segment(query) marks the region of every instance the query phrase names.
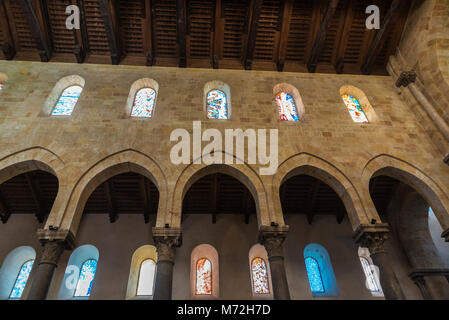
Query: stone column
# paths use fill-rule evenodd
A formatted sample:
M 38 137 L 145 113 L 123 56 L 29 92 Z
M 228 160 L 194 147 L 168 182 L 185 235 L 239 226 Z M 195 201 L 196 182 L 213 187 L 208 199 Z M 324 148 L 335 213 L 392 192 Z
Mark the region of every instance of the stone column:
M 288 226 L 278 227 L 271 227 L 261 226 L 259 236 L 259 241 L 266 249 L 270 266 L 274 299 L 279 300 L 290 300 L 290 296 L 286 274 L 284 263 L 283 244 L 288 230 Z
M 388 224 L 377 224 L 375 225 L 362 225 L 356 230 L 354 238 L 356 243 L 363 247 L 365 247 L 369 249 L 373 264 L 379 268 L 379 278 L 385 298 L 388 300 L 404 300 L 405 298 L 397 278 L 390 263 L 390 259 L 384 247 L 384 243 L 388 238 Z
M 172 300 L 172 294 L 173 270 L 174 264 L 176 247 L 180 246 L 182 241 L 181 236 L 181 229 L 157 228 L 153 228 L 153 235 L 157 250 L 157 267 L 155 285 L 154 300 Z
M 54 272 L 58 264 L 59 259 L 65 248 L 72 249 L 74 245 L 73 236 L 69 231 L 58 231 L 42 230 L 37 230 L 39 239 L 43 245 L 43 250 L 38 262 L 38 268 L 34 276 L 27 299 L 30 300 L 45 300 L 51 283 Z

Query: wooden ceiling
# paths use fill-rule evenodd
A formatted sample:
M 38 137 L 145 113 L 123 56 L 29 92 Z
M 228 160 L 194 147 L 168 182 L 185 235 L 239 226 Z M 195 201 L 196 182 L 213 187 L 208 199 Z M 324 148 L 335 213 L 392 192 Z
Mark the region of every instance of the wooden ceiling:
M 0 0 L 0 59 L 116 64 L 241 69 L 364 74 L 386 74 L 385 67 L 389 56 L 394 53 L 403 31 L 411 1 L 406 0 L 191 0 Z M 65 12 L 66 5 L 77 4 L 81 11 L 81 28 L 77 30 L 66 30 L 65 21 L 68 16 Z M 381 10 L 381 30 L 368 30 L 365 25 L 367 15 L 364 10 L 371 4 L 378 5 Z

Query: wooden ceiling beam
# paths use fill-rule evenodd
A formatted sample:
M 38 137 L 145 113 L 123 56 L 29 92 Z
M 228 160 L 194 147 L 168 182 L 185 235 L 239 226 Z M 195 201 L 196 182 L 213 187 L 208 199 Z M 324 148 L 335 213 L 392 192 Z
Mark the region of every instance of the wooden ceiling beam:
M 103 20 L 109 45 L 111 61 L 112 65 L 119 65 L 122 55 L 120 43 L 119 32 L 118 6 L 117 0 L 98 0 L 99 5 Z
M 49 30 L 45 27 L 45 23 L 43 19 L 42 11 L 40 5 L 35 8 L 33 5 L 33 0 L 18 0 L 24 14 L 28 23 L 31 33 L 35 41 L 38 52 L 40 56 L 41 62 L 48 62 L 51 58 L 52 54 L 51 45 L 50 46 L 47 30 Z M 38 3 L 41 4 L 41 2 Z
M 375 38 L 370 47 L 361 68 L 362 73 L 366 75 L 371 73 L 371 70 L 380 49 L 383 45 L 387 39 L 386 34 L 387 29 L 396 10 L 399 6 L 402 0 L 393 0 L 389 9 L 384 19 L 383 24 L 380 29 L 377 33 Z
M 107 203 L 108 210 L 110 222 L 113 223 L 117 220 L 118 216 L 117 208 L 116 207 L 114 201 L 114 192 L 112 182 L 110 178 L 109 180 L 104 183 L 105 192 Z
M 322 48 L 325 42 L 327 33 L 329 29 L 331 21 L 336 11 L 339 1 L 340 0 L 329 0 L 328 5 L 322 20 L 320 24 L 320 28 L 316 37 L 310 56 L 307 66 L 309 72 L 314 73 L 316 69 L 318 63 Z
M 3 31 L 4 37 L 5 37 L 4 42 L 1 49 L 3 53 L 3 54 L 7 60 L 12 60 L 16 54 L 16 50 L 13 37 L 12 34 L 10 24 L 8 17 L 7 12 L 5 5 L 5 1 L 0 1 L 0 26 Z
M 144 48 L 146 56 L 146 65 L 151 67 L 154 63 L 154 47 L 153 30 L 152 9 L 151 4 L 151 0 L 142 0 L 144 7 L 144 13 L 145 11 L 144 20 Z
M 30 189 L 32 196 L 34 202 L 37 210 L 36 214 L 35 212 L 36 217 L 40 223 L 43 223 L 45 218 L 48 214 L 48 207 L 46 203 L 44 202 L 42 193 L 38 182 L 34 175 L 31 173 L 25 173 L 25 177 L 27 182 L 27 184 Z
M 337 74 L 343 73 L 345 60 L 344 59 L 345 52 L 349 39 L 350 31 L 354 16 L 354 10 L 355 0 L 348 0 L 346 4 L 343 26 L 343 30 L 341 33 L 337 42 L 336 53 L 335 63 L 334 68 Z
M 179 67 L 185 68 L 187 66 L 186 45 L 187 28 L 186 9 L 186 0 L 177 0 L 177 27 L 178 49 Z
M 3 194 L 0 188 L 0 221 L 1 219 L 2 223 L 6 223 L 8 220 L 11 214 L 11 212 L 6 200 L 3 196 Z
M 245 70 L 252 70 L 252 64 L 255 50 L 255 46 L 257 34 L 257 29 L 258 25 L 257 22 L 259 18 L 262 6 L 263 0 L 253 0 L 252 3 L 250 19 L 249 23 L 248 23 L 250 27 L 249 30 L 248 40 L 246 49 L 246 53 L 244 62 L 244 66 Z
M 78 63 L 83 63 L 86 57 L 89 50 L 88 40 L 88 36 L 86 22 L 84 0 L 72 0 L 72 5 L 78 5 L 80 12 L 80 29 L 74 29 L 73 32 L 74 32 L 75 46 L 74 54 Z
M 215 70 L 219 68 L 219 61 L 221 57 L 221 50 L 222 52 L 221 46 L 223 41 L 224 31 L 224 20 L 222 16 L 223 11 L 222 8 L 223 5 L 222 0 L 216 0 L 215 3 L 215 10 L 213 22 L 212 39 L 212 66 Z
M 278 52 L 277 67 L 278 72 L 282 72 L 284 67 L 285 62 L 286 50 L 287 46 L 290 23 L 293 7 L 294 0 L 284 0 L 283 4 L 282 21 L 281 30 L 279 40 Z

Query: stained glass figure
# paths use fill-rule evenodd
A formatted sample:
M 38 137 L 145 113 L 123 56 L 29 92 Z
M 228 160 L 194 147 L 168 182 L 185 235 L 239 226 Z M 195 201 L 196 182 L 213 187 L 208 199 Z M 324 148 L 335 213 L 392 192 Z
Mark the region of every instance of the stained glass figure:
M 78 100 L 83 89 L 81 86 L 74 85 L 76 86 L 71 86 L 65 89 L 62 93 L 57 103 L 52 112 L 52 115 L 71 115 Z
M 380 291 L 376 280 L 373 271 L 369 262 L 366 258 L 360 256 L 360 260 L 366 277 L 368 287 L 371 292 L 378 292 Z
M 299 119 L 294 99 L 293 98 L 289 93 L 283 92 L 279 92 L 276 96 L 276 102 L 277 104 L 280 117 L 280 120 L 285 121 L 299 121 Z
M 325 291 L 321 275 L 320 269 L 318 263 L 315 259 L 311 257 L 307 257 L 305 260 L 308 277 L 310 286 L 313 293 L 324 293 Z
M 263 258 L 257 257 L 252 260 L 251 265 L 252 276 L 253 284 L 253 289 L 254 293 L 259 294 L 268 294 L 270 293 L 268 280 L 268 273 L 266 264 Z
M 92 286 L 94 279 L 97 266 L 97 261 L 94 259 L 89 259 L 83 263 L 77 285 L 74 295 L 76 297 L 89 297 L 91 292 Z
M 14 286 L 10 294 L 9 298 L 12 299 L 20 299 L 22 295 L 27 282 L 34 263 L 34 260 L 31 260 L 27 261 L 22 265 L 18 275 L 15 282 Z
M 141 88 L 136 94 L 134 102 L 131 113 L 131 117 L 136 117 L 151 118 L 153 114 L 156 96 L 156 91 L 151 88 Z
M 228 119 L 227 104 L 227 98 L 225 93 L 219 90 L 211 90 L 207 95 L 207 117 L 210 119 Z
M 0 83 L 0 91 L 3 89 L 4 85 L 3 83 Z
M 361 123 L 369 123 L 369 122 L 358 100 L 352 96 L 347 94 L 343 95 L 342 96 L 343 100 L 354 122 Z
M 147 259 L 142 262 L 140 267 L 138 284 L 136 296 L 152 296 L 153 294 L 154 281 L 155 271 L 155 262 L 151 259 Z
M 196 280 L 195 295 L 212 295 L 212 266 L 210 261 L 206 258 L 202 258 L 197 261 L 196 268 Z

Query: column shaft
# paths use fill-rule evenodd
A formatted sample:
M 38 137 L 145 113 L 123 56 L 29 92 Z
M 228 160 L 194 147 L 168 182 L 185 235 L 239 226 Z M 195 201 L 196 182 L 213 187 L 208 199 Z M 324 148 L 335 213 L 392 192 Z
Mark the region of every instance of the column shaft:
M 388 300 L 405 300 L 404 296 L 398 280 L 390 264 L 388 255 L 386 251 L 370 254 L 373 261 L 373 264 L 379 268 L 379 278 L 385 298 Z

